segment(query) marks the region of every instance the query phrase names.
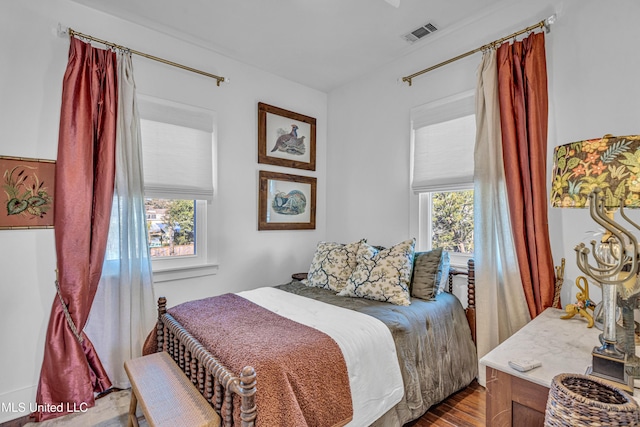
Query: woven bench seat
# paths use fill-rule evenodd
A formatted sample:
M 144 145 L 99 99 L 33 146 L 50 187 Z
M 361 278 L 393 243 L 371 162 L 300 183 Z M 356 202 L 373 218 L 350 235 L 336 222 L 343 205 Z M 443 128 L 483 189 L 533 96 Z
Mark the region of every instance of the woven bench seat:
M 132 387 L 131 401 L 129 413 L 129 426 L 138 426 L 138 421 L 136 415 L 136 408 L 139 403 L 149 426 L 186 427 L 219 427 L 221 421 L 219 416 L 166 352 L 160 352 L 126 361 L 124 366 Z

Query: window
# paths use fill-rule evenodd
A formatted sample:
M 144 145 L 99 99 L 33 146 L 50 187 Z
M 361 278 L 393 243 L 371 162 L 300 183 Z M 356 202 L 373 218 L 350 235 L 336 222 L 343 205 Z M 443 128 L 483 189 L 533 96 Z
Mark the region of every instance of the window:
M 213 173 L 214 117 L 213 112 L 189 106 L 144 97 L 140 97 L 139 104 L 145 189 L 145 205 L 149 244 L 154 273 L 162 271 L 197 267 L 206 265 L 211 256 L 207 251 L 208 235 L 207 231 L 208 213 L 213 197 Z
M 151 259 L 157 259 L 165 257 L 188 256 L 197 255 L 196 238 L 196 200 L 146 198 L 145 203 L 148 237 Z
M 425 239 L 430 242 L 431 247 L 441 247 L 449 252 L 450 256 L 472 254 L 474 250 L 474 242 L 473 189 L 459 191 L 423 193 L 419 194 L 421 210 L 426 219 L 423 225 Z
M 442 247 L 450 253 L 451 263 L 456 266 L 465 266 L 467 261 L 473 254 L 473 172 L 475 137 L 475 116 L 473 112 L 473 95 L 468 93 L 418 107 L 412 111 L 412 152 L 411 185 L 413 193 L 418 196 L 417 210 L 417 250 L 427 250 L 437 247 Z

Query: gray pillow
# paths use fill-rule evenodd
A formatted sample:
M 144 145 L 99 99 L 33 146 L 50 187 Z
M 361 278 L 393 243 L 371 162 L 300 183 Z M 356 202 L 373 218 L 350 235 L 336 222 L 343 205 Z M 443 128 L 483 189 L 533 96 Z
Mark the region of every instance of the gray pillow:
M 411 296 L 428 300 L 433 299 L 441 291 L 443 282 L 447 278 L 442 275 L 449 269 L 448 253 L 441 248 L 437 248 L 426 252 L 415 252 L 414 263 L 411 285 Z

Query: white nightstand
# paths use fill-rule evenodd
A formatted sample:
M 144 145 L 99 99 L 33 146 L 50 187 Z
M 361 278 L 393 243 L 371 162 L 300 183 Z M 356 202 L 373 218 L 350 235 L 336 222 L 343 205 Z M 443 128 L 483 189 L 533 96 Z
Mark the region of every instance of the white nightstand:
M 587 328 L 586 320 L 577 316 L 566 320 L 559 318 L 566 312 L 558 309 L 549 308 L 538 316 L 480 360 L 481 368 L 486 367 L 486 426 L 544 426 L 544 415 L 549 389 L 554 376 L 561 373 L 573 373 L 584 374 L 591 364 L 593 348 L 598 345 L 600 331 L 596 328 Z M 510 367 L 508 361 L 519 358 L 538 359 L 543 365 L 527 372 L 520 372 Z

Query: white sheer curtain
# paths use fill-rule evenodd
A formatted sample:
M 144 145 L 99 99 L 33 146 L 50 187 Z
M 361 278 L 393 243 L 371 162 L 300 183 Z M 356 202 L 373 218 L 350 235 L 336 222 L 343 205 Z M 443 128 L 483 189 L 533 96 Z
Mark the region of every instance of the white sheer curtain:
M 498 88 L 498 77 L 495 49 L 484 53 L 478 72 L 478 81 L 476 93 L 476 123 L 477 129 L 475 153 L 474 181 L 475 251 L 474 255 L 476 268 L 477 347 L 479 359 L 527 323 L 530 317 L 524 294 L 515 252 L 509 214 L 503 160 Z M 479 383 L 484 386 L 486 381 L 484 369 L 479 370 Z
M 147 237 L 142 160 L 142 149 L 131 55 L 118 52 L 118 100 L 115 190 L 107 250 L 102 276 L 85 330 L 91 338 L 115 388 L 126 388 L 130 386 L 123 365 L 125 360 L 140 356 L 145 338 L 155 325 L 156 312 L 152 283 L 152 274 Z

